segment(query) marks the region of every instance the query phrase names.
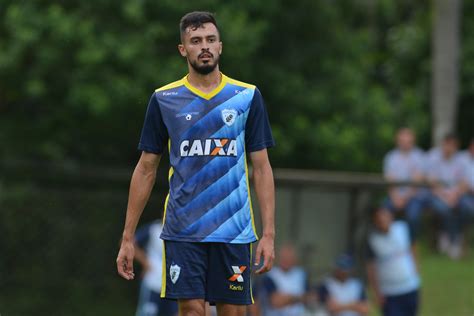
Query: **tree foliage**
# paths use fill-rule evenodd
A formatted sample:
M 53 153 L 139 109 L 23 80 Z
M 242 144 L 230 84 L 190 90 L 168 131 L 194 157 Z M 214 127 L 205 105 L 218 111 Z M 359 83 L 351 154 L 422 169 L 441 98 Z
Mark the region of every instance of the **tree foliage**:
M 0 140 L 2 157 L 43 159 L 57 162 L 70 161 L 124 164 L 136 160 L 135 150 L 148 98 L 155 88 L 181 77 L 186 73 L 185 63 L 177 52 L 179 18 L 187 11 L 203 8 L 215 12 L 221 27 L 224 46 L 222 69 L 229 76 L 258 85 L 264 94 L 278 145 L 271 153 L 275 166 L 327 169 L 378 170 L 382 154 L 391 146 L 394 130 L 400 125 L 411 125 L 417 130 L 424 146 L 429 145 L 430 2 L 396 1 L 324 1 L 302 0 L 296 2 L 280 1 L 265 3 L 260 1 L 222 2 L 215 0 L 202 1 L 198 7 L 192 2 L 133 0 L 119 1 L 103 0 L 91 2 L 71 1 L 4 1 L 0 5 Z M 461 113 L 473 115 L 466 105 L 472 98 L 470 81 L 474 71 L 468 62 L 474 46 L 471 39 L 467 38 L 463 50 Z M 464 18 L 463 34 L 470 34 L 474 28 L 468 18 Z M 469 134 L 464 117 L 459 124 L 464 135 Z

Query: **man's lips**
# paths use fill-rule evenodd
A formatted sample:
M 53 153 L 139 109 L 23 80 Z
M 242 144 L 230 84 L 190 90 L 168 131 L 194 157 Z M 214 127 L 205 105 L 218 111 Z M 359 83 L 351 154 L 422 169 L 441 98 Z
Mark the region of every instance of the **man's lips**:
M 206 53 L 204 54 L 199 55 L 199 58 L 202 59 L 209 59 L 213 57 L 212 54 Z

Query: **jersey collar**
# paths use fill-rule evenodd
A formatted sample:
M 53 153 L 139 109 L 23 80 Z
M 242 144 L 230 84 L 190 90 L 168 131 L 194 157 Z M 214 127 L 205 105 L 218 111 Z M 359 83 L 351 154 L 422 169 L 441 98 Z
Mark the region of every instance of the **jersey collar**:
M 188 75 L 187 75 L 182 79 L 186 88 L 187 88 L 192 92 L 197 95 L 207 100 L 209 100 L 219 93 L 225 86 L 228 81 L 228 77 L 221 73 L 221 81 L 219 85 L 213 90 L 208 93 L 205 93 L 191 85 L 188 80 Z

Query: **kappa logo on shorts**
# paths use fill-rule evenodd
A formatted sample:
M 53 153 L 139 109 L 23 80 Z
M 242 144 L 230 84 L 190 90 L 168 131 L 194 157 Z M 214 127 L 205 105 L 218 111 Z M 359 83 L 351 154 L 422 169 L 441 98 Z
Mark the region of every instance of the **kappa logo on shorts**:
M 176 264 L 172 264 L 169 271 L 171 280 L 174 285 L 177 281 L 179 277 L 181 268 L 180 267 L 180 266 Z
M 244 282 L 244 280 L 242 274 L 246 269 L 246 266 L 232 266 L 232 269 L 234 273 L 228 280 L 231 281 Z

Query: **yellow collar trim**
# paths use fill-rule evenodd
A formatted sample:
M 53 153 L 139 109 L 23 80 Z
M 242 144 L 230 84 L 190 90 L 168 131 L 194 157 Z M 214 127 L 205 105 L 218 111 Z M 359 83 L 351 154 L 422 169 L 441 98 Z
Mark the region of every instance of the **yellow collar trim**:
M 219 85 L 213 90 L 208 93 L 205 93 L 191 85 L 188 80 L 188 75 L 185 76 L 182 80 L 187 88 L 195 94 L 207 100 L 209 100 L 219 93 L 225 86 L 228 81 L 228 77 L 221 73 L 221 81 Z

